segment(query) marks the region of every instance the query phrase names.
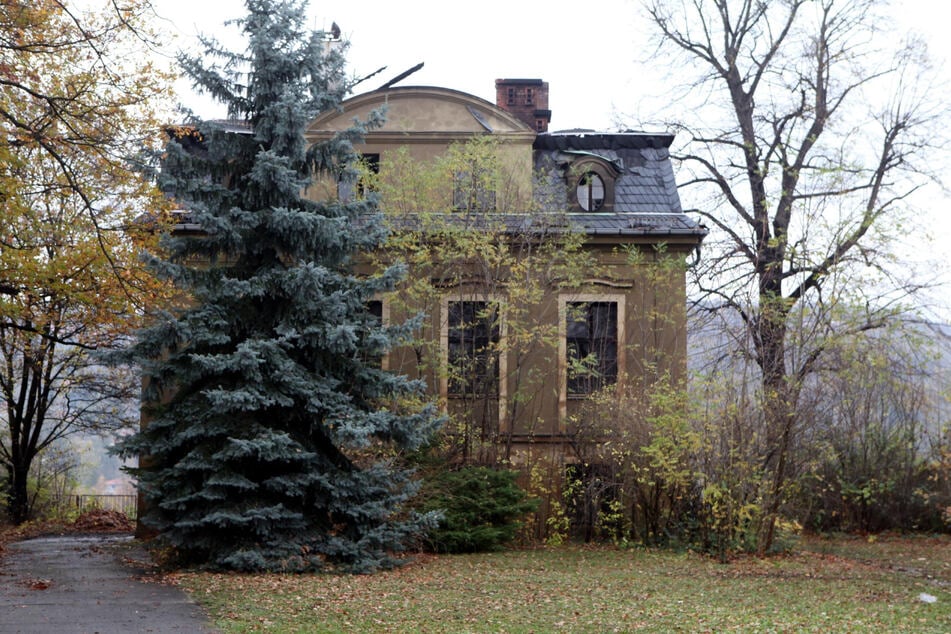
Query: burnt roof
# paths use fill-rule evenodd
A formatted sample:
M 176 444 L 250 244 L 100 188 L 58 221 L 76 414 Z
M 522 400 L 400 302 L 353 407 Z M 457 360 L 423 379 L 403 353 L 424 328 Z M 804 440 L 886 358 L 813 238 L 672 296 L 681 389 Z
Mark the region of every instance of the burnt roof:
M 422 218 L 415 214 L 396 216 L 366 216 L 357 222 L 368 223 L 379 217 L 385 218 L 390 228 L 396 231 L 423 231 L 443 227 L 448 230 L 465 230 L 488 231 L 511 236 L 538 237 L 547 235 L 576 232 L 592 237 L 649 238 L 660 242 L 664 238 L 679 238 L 698 243 L 707 235 L 708 229 L 681 213 L 574 213 L 562 214 L 540 213 L 473 213 L 426 214 L 426 228 L 422 224 Z M 174 233 L 201 233 L 202 229 L 191 213 L 183 210 L 171 211 L 174 218 L 172 229 Z M 147 221 L 143 216 L 138 222 Z
M 489 229 L 509 234 L 542 234 L 554 231 L 576 231 L 590 236 L 663 240 L 676 237 L 699 243 L 708 232 L 706 228 L 683 213 L 668 150 L 674 138 L 673 134 L 640 132 L 596 132 L 589 129 L 537 134 L 534 144 L 536 170 L 544 175 L 535 182 L 536 197 L 544 209 L 534 213 L 448 213 L 435 215 L 446 219 L 448 229 Z M 610 210 L 584 213 L 565 213 L 571 206 L 565 180 L 572 162 L 582 158 L 600 159 L 613 167 L 618 175 L 614 183 L 614 201 Z M 245 135 L 251 131 L 247 122 L 218 120 L 209 122 L 210 127 Z M 189 212 L 177 211 L 175 227 L 176 231 L 191 232 L 201 230 Z M 390 221 L 396 230 L 420 230 L 419 219 L 401 217 Z
M 574 204 L 572 178 L 577 178 L 575 165 L 587 160 L 594 159 L 611 168 L 617 176 L 612 180 L 613 196 L 608 211 L 620 213 L 658 214 L 672 226 L 692 221 L 683 216 L 678 190 L 668 149 L 674 138 L 672 134 L 664 134 L 637 132 L 610 133 L 574 130 L 549 134 L 538 134 L 534 145 L 536 180 L 536 190 L 540 204 L 550 211 L 571 209 Z M 657 230 L 662 233 L 665 229 L 658 223 Z
M 497 85 L 511 84 L 528 85 L 542 85 L 545 83 L 543 79 L 537 78 L 504 78 L 500 79 L 496 79 L 495 81 Z
M 590 130 L 568 130 L 562 131 L 538 134 L 533 145 L 536 150 L 615 150 L 652 148 L 656 149 L 669 148 L 674 138 L 674 134 L 664 133 L 632 132 L 601 132 Z

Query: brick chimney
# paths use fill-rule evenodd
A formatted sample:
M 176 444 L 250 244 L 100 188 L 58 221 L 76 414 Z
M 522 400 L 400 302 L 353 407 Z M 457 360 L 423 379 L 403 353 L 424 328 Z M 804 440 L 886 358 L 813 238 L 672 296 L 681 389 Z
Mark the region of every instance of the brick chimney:
M 547 132 L 551 117 L 551 112 L 548 108 L 549 94 L 549 84 L 539 79 L 497 79 L 495 83 L 496 87 L 496 105 L 511 113 L 538 133 Z

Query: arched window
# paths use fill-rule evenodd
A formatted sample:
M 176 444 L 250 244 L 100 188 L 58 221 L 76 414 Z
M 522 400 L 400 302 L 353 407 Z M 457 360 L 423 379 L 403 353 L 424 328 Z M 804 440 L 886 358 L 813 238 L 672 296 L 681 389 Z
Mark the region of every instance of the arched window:
M 577 213 L 610 212 L 614 211 L 615 183 L 619 175 L 619 169 L 612 162 L 589 155 L 573 162 L 568 168 L 566 172 L 570 210 Z
M 578 182 L 576 189 L 576 197 L 579 207 L 584 211 L 599 211 L 604 205 L 606 189 L 604 181 L 597 173 L 590 171 L 582 175 Z

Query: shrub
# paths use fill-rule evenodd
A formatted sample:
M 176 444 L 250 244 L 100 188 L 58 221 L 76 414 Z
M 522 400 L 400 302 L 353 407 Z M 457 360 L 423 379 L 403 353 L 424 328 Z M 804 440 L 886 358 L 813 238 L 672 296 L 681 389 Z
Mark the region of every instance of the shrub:
M 440 511 L 443 516 L 438 526 L 429 533 L 428 546 L 432 551 L 442 553 L 459 553 L 497 550 L 515 538 L 522 524 L 522 517 L 538 508 L 538 500 L 529 498 L 516 482 L 517 472 L 480 466 L 467 466 L 457 470 L 437 472 L 424 481 L 421 492 L 422 511 Z

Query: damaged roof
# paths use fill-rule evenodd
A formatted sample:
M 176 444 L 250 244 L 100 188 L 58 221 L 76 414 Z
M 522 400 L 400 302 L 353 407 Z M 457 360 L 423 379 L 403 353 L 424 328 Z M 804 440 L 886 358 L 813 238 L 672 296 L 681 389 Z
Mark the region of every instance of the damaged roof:
M 618 173 L 614 186 L 613 211 L 623 213 L 683 213 L 668 149 L 673 140 L 674 135 L 639 132 L 605 133 L 580 130 L 537 135 L 534 145 L 536 168 L 543 171 L 557 165 L 563 168 L 582 156 L 597 158 L 611 165 Z M 565 208 L 569 206 L 567 189 L 560 196 L 557 190 L 550 190 L 545 192 L 551 206 Z

